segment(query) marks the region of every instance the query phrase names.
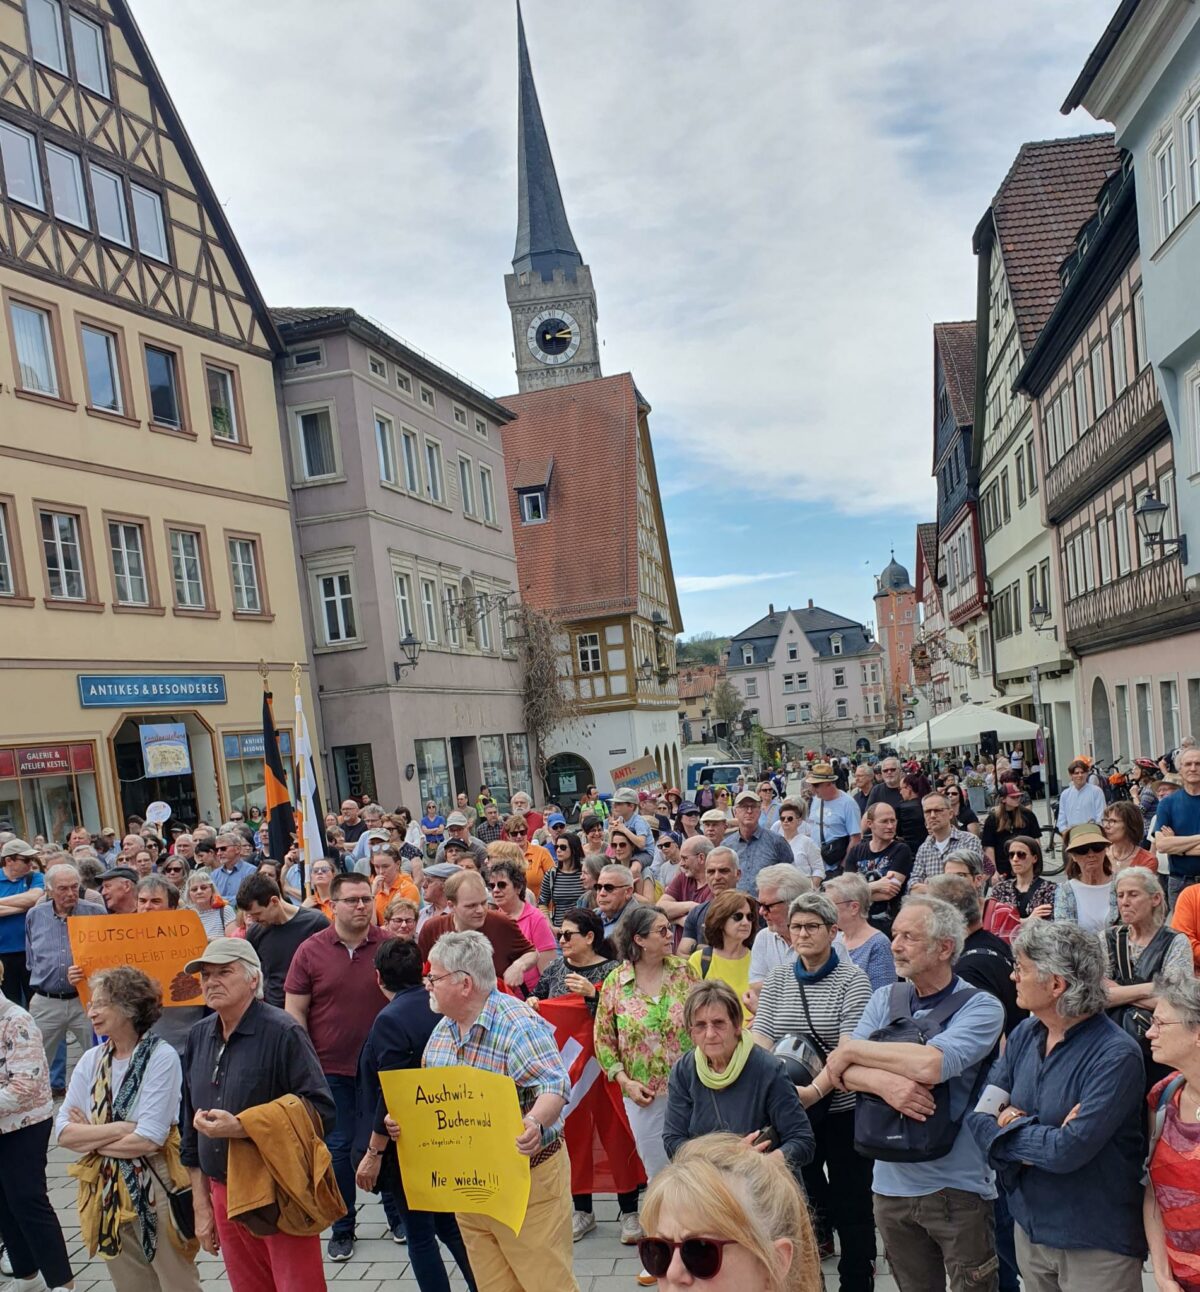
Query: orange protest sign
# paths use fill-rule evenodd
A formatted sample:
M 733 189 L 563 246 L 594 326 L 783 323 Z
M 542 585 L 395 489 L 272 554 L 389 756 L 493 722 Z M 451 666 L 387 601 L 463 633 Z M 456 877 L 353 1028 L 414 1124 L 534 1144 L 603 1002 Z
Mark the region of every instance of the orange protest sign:
M 142 912 L 137 914 L 68 917 L 68 933 L 74 964 L 83 970 L 86 978 L 98 970 L 124 964 L 139 969 L 160 984 L 164 1007 L 203 1004 L 199 976 L 185 974 L 184 965 L 203 954 L 208 940 L 197 912 L 188 910 Z M 86 1006 L 88 1000 L 86 981 L 79 984 L 80 998 Z

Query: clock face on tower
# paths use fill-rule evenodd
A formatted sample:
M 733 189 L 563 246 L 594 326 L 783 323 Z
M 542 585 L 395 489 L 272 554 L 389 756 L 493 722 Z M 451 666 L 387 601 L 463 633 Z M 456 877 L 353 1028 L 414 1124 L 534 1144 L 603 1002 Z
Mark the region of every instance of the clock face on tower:
M 527 344 L 532 355 L 540 362 L 551 366 L 567 363 L 574 357 L 579 348 L 582 338 L 579 324 L 573 316 L 564 310 L 553 309 L 540 313 L 532 319 L 527 330 Z

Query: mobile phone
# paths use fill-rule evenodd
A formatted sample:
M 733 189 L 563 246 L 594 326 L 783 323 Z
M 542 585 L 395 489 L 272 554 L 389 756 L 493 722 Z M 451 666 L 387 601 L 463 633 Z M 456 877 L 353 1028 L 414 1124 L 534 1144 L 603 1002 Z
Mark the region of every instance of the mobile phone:
M 753 1142 L 755 1147 L 766 1142 L 769 1151 L 773 1151 L 779 1147 L 779 1138 L 777 1133 L 774 1128 L 768 1125 L 762 1128 Z

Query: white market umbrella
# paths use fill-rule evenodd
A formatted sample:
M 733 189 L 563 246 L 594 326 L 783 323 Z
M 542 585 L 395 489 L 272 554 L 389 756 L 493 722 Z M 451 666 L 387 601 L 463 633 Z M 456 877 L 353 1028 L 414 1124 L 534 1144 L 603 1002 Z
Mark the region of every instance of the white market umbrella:
M 978 746 L 982 731 L 995 731 L 998 740 L 1004 742 L 1034 740 L 1039 730 L 1038 724 L 983 705 L 969 703 L 932 718 L 928 724 L 920 724 L 898 735 L 892 742 L 907 752 L 963 746 Z

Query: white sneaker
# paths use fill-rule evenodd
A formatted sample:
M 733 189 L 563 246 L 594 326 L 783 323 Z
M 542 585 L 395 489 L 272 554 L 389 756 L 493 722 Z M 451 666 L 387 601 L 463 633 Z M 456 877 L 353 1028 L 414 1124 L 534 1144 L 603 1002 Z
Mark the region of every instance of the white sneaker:
M 597 1223 L 594 1214 L 590 1212 L 574 1211 L 572 1219 L 572 1226 L 573 1242 L 578 1242 L 587 1234 L 596 1229 Z
M 622 1212 L 619 1217 L 620 1227 L 620 1244 L 625 1245 L 635 1245 L 642 1234 L 638 1212 Z
M 0 1292 L 46 1292 L 46 1285 L 40 1274 L 36 1274 L 28 1278 L 14 1278 L 0 1288 Z M 58 1288 L 53 1292 L 61 1292 Z

